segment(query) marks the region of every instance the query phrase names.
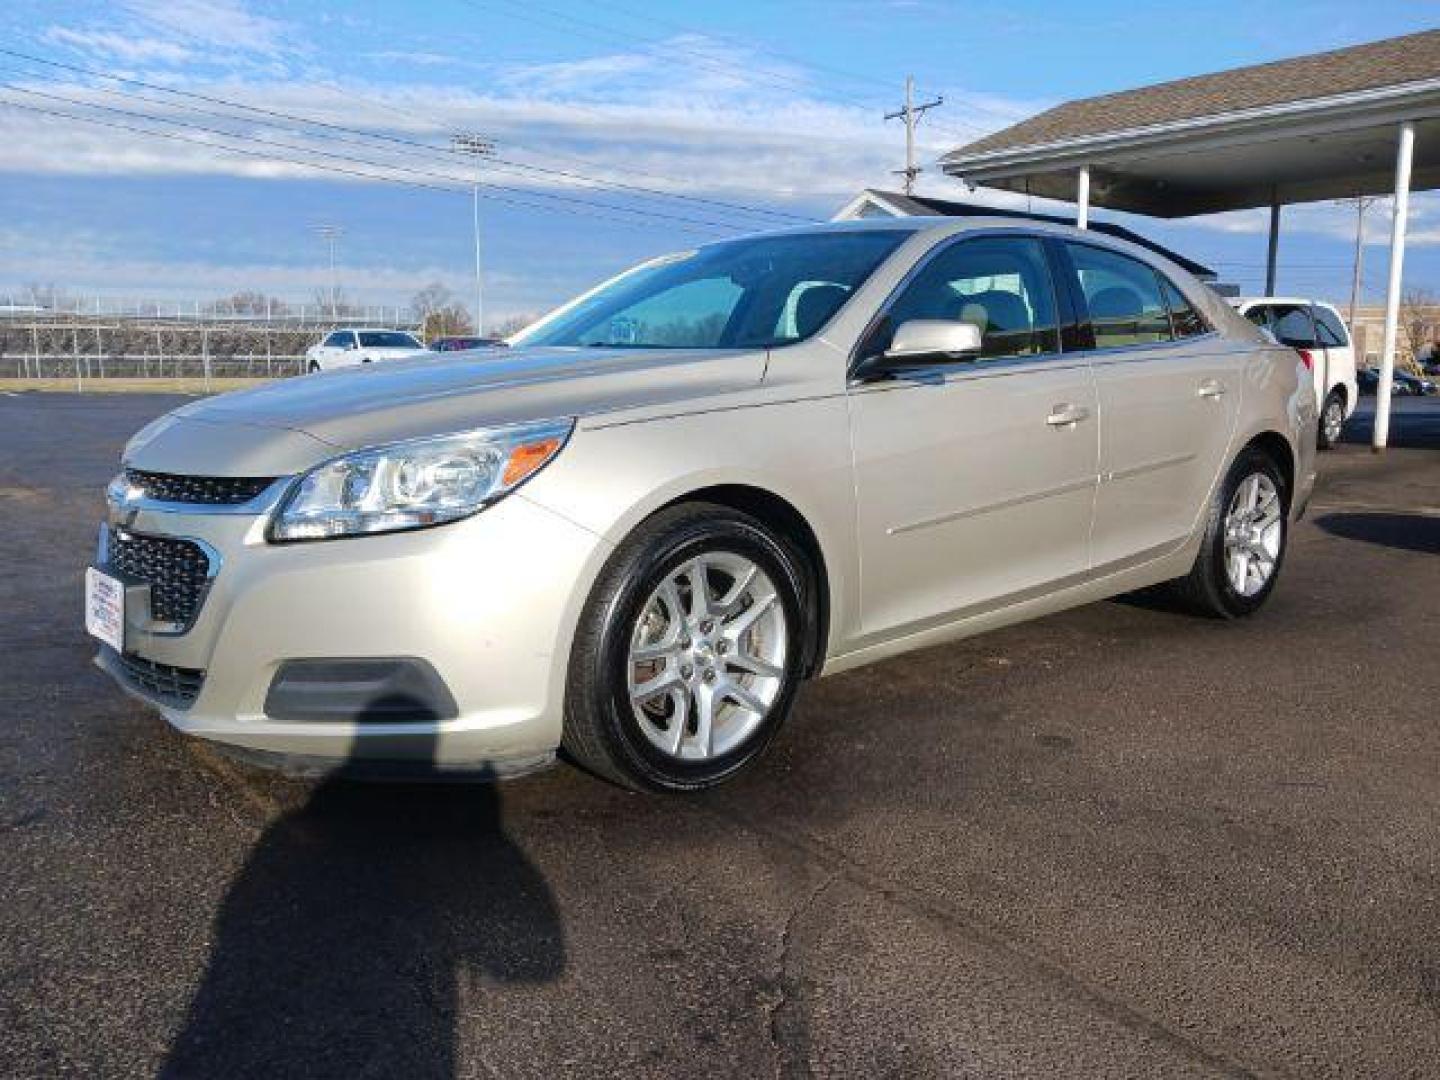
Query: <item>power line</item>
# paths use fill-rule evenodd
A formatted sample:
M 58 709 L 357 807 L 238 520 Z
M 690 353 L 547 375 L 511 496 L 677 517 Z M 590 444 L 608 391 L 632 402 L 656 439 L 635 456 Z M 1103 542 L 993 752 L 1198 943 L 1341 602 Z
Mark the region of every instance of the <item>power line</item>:
M 0 82 L 0 88 L 27 95 L 157 123 L 232 139 L 376 168 L 392 170 L 455 184 L 470 184 L 466 178 L 391 162 L 362 158 L 249 134 L 244 134 L 97 103 L 81 101 L 68 97 Z M 490 189 L 525 195 L 529 198 L 592 206 L 611 211 L 733 231 L 735 227 L 728 223 L 639 209 L 551 192 L 517 188 L 485 181 L 480 185 Z
M 790 92 L 801 91 L 820 101 L 871 111 L 875 104 L 844 96 L 817 94 L 808 81 L 786 77 L 778 73 L 749 71 L 739 73 L 734 66 L 717 60 L 711 55 L 651 37 L 643 38 L 638 46 L 634 36 L 585 19 L 541 7 L 527 0 L 523 4 L 516 0 L 459 0 L 464 4 L 479 9 L 486 9 L 551 30 L 557 29 L 612 47 L 617 46 L 632 49 L 666 60 L 673 59 L 673 54 L 680 53 L 692 58 L 688 62 L 715 73 L 733 77 L 742 74 L 746 82 L 760 82 Z M 978 135 L 988 134 L 988 129 L 966 124 Z M 573 24 L 574 27 L 556 26 L 555 21 Z M 509 5 L 503 8 L 494 7 L 498 3 Z M 546 18 L 552 22 L 540 21 Z
M 371 132 L 322 120 L 191 91 L 184 91 L 105 71 L 36 56 L 1 47 L 0 53 L 34 64 L 39 64 L 136 86 L 173 97 L 191 99 L 226 108 L 323 129 L 445 156 L 454 155 L 453 150 L 401 136 L 378 132 Z M 593 186 L 610 187 L 642 194 L 705 205 L 783 220 L 811 223 L 814 219 L 774 209 L 647 187 L 496 157 L 494 161 L 508 167 L 508 171 L 524 170 L 586 183 Z M 149 98 L 112 89 L 94 88 L 99 92 L 116 94 L 158 104 Z M 372 99 L 366 99 L 412 121 L 415 116 Z M 182 102 L 176 102 L 183 108 L 209 115 L 214 114 Z
M 820 73 L 830 73 L 855 82 L 863 82 L 889 90 L 892 85 L 890 80 L 874 75 L 807 60 L 762 44 L 747 41 L 735 36 L 701 29 L 648 13 L 642 13 L 607 0 L 591 0 L 592 6 L 604 7 L 635 19 L 670 27 L 679 31 L 729 42 L 736 46 L 769 55 L 783 61 L 805 67 Z M 973 135 L 989 134 L 988 129 L 961 121 L 959 126 L 969 129 Z M 958 140 L 965 138 L 946 128 L 935 128 L 937 134 L 949 134 Z M 881 99 L 877 95 L 874 100 L 878 103 Z
M 282 162 L 303 168 L 344 175 L 367 180 L 391 183 L 399 186 L 458 194 L 464 190 L 460 187 L 405 179 L 311 161 L 297 160 L 274 154 L 192 138 L 173 132 L 158 131 L 128 124 L 0 99 L 0 105 L 33 113 L 72 120 L 101 127 L 196 145 L 208 149 L 255 158 L 269 163 Z M 553 210 L 614 221 L 633 227 L 637 222 L 632 218 L 623 218 L 597 211 L 580 208 L 545 206 L 515 195 L 497 194 L 492 190 L 484 192 L 482 197 L 495 201 L 523 207 Z M 697 232 L 702 230 L 680 225 L 666 227 L 674 231 Z

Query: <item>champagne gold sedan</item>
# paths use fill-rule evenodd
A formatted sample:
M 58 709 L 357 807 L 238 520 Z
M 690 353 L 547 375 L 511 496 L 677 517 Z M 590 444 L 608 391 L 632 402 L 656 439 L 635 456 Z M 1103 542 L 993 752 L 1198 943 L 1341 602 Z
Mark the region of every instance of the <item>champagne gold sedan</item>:
M 714 786 L 755 761 L 777 735 L 805 680 L 1161 582 L 1193 610 L 1224 619 L 1252 615 L 1277 586 L 1290 528 L 1312 491 L 1317 412 L 1308 371 L 1205 287 L 1150 251 L 1089 233 L 1015 218 L 838 223 L 723 242 L 645 262 L 557 310 L 497 350 L 355 367 L 191 403 L 148 425 L 127 445 L 87 585 L 87 621 L 107 672 L 181 730 L 282 765 L 514 774 L 564 756 L 584 768 L 634 788 L 675 791 Z

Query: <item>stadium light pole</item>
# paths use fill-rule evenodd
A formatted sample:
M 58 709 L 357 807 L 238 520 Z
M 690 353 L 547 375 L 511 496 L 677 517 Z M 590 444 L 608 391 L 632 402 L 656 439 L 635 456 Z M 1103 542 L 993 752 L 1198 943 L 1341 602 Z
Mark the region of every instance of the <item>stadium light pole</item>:
M 481 162 L 495 151 L 494 141 L 475 133 L 460 133 L 452 136 L 451 145 L 456 152 L 470 155 L 476 159 L 476 177 L 472 184 L 472 213 L 474 244 L 475 282 L 475 334 L 483 337 L 483 281 L 479 203 L 481 182 L 480 178 Z
M 330 311 L 332 323 L 338 319 L 338 284 L 336 276 L 336 243 L 344 231 L 342 227 L 332 224 L 322 224 L 313 227 L 313 231 L 328 243 L 330 280 Z

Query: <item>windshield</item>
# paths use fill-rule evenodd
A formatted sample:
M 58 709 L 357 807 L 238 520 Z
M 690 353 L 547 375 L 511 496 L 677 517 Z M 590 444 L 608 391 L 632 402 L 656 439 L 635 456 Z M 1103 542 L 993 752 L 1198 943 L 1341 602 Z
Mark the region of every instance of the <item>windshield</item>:
M 513 345 L 699 349 L 731 347 L 768 347 L 798 342 L 817 332 L 887 256 L 912 233 L 886 230 L 775 236 L 725 242 L 655 260 L 638 267 L 563 308 L 512 339 Z
M 420 344 L 416 339 L 405 333 L 392 331 L 362 331 L 358 334 L 361 347 L 374 348 L 421 348 Z

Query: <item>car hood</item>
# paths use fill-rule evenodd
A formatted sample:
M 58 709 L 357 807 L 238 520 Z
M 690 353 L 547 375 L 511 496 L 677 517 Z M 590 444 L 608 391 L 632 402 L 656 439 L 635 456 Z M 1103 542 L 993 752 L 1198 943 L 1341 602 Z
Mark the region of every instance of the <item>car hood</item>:
M 277 382 L 188 404 L 142 430 L 126 448 L 125 462 L 134 468 L 164 472 L 237 476 L 285 475 L 346 450 L 485 426 L 564 417 L 592 417 L 618 411 L 650 408 L 661 412 L 758 387 L 764 377 L 765 351 L 695 350 L 678 351 L 548 348 L 422 355 L 399 359 L 382 367 L 359 366 Z

